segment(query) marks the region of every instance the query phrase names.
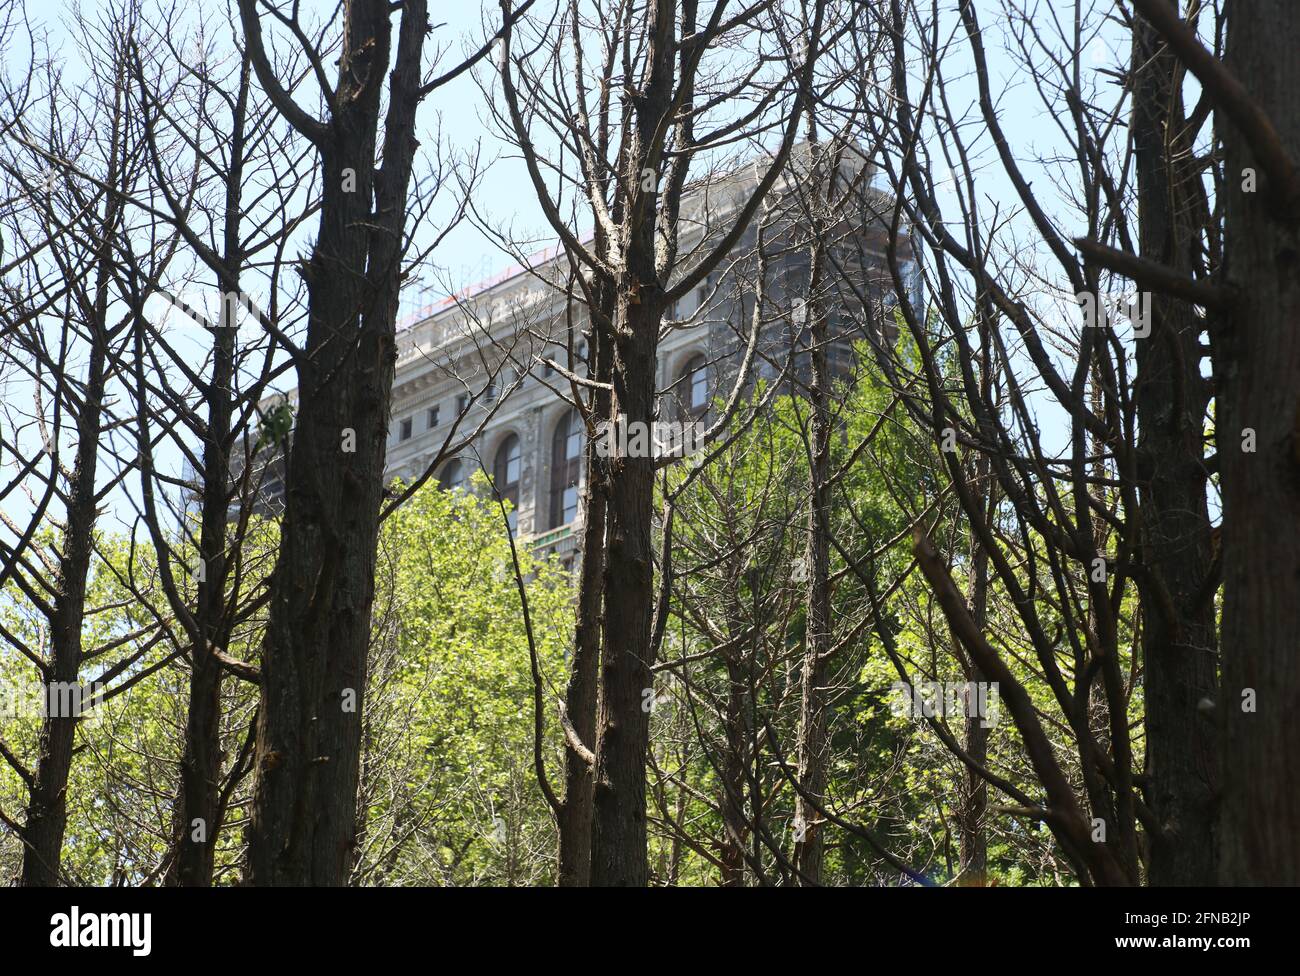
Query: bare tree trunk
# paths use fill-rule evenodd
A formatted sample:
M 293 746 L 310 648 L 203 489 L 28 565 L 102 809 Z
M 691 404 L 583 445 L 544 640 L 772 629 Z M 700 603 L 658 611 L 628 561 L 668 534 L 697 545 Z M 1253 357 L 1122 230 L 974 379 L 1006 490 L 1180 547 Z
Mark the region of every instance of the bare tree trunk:
M 1213 564 L 1202 435 L 1209 390 L 1200 373 L 1199 328 L 1188 303 L 1156 293 L 1152 298 L 1154 334 L 1136 343 L 1135 399 L 1139 426 L 1137 450 L 1141 514 L 1140 543 L 1145 574 L 1141 577 L 1146 746 L 1145 799 L 1159 825 L 1150 835 L 1148 875 L 1152 885 L 1205 885 L 1215 880 L 1214 799 L 1217 760 L 1214 727 L 1197 705 L 1217 698 L 1217 634 L 1211 577 Z M 1136 170 L 1140 256 L 1190 276 L 1199 236 L 1195 234 L 1187 184 L 1198 177 L 1187 172 L 1184 116 L 1175 57 L 1146 21 L 1137 21 L 1133 50 L 1135 79 L 1132 135 Z
M 1296 665 L 1295 639 L 1300 630 L 1300 424 L 1300 252 L 1294 171 L 1289 188 L 1281 183 L 1287 174 L 1266 171 L 1253 149 L 1263 144 L 1229 123 L 1222 127 L 1225 150 L 1225 278 L 1235 290 L 1233 312 L 1221 333 L 1214 336 L 1218 390 L 1217 433 L 1223 503 L 1222 695 L 1218 703 L 1223 735 L 1219 879 L 1226 884 L 1295 884 L 1300 878 L 1300 756 L 1300 669 Z M 1226 64 L 1272 124 L 1293 168 L 1300 151 L 1300 21 L 1288 0 L 1262 0 L 1231 11 L 1226 34 Z M 1259 175 L 1259 193 L 1242 192 L 1247 169 Z M 1245 448 L 1252 433 L 1254 452 Z
M 828 745 L 826 720 L 831 618 L 827 532 L 830 423 L 824 388 L 826 354 L 821 346 L 813 352 L 815 377 L 809 394 L 813 404 L 812 436 L 813 460 L 811 470 L 812 500 L 807 531 L 806 563 L 808 576 L 805 646 L 801 677 L 801 711 L 796 747 L 797 774 L 803 790 L 824 805 L 827 780 Z M 820 884 L 824 846 L 819 815 L 814 807 L 801 795 L 796 798 L 795 827 L 797 833 L 792 861 L 800 873 L 799 884 Z
M 502 91 L 517 142 L 544 211 L 582 275 L 609 285 L 615 294 L 611 315 L 592 316 L 610 343 L 612 396 L 607 421 L 650 427 L 656 415 L 656 370 L 659 333 L 668 305 L 692 292 L 737 244 L 785 164 L 807 96 L 823 23 L 824 2 L 815 3 L 809 56 L 798 72 L 798 101 L 786 125 L 781 146 L 748 198 L 734 211 L 733 224 L 709 247 L 694 249 L 690 268 L 678 268 L 678 238 L 681 198 L 692 158 L 698 150 L 693 129 L 696 72 L 714 37 L 759 25 L 751 22 L 760 7 L 726 19 L 718 5 L 707 24 L 696 24 L 696 0 L 656 0 L 611 23 L 603 76 L 612 79 L 618 49 L 625 50 L 624 78 L 597 84 L 603 91 L 594 129 L 587 105 L 580 27 L 575 21 L 572 52 L 582 108 L 547 122 L 570 132 L 582 146 L 583 179 L 597 225 L 609 238 L 608 252 L 597 261 L 569 228 L 549 190 L 529 128 L 533 113 L 548 100 L 536 98 L 530 86 L 543 83 L 526 70 L 527 58 L 512 54 L 508 28 L 503 34 L 501 66 Z M 645 777 L 649 746 L 648 698 L 655 643 L 651 632 L 654 572 L 652 544 L 654 457 L 613 457 L 608 466 L 604 576 L 604 636 L 601 647 L 593 774 L 591 884 L 598 886 L 644 886 L 648 879 Z M 514 76 L 516 70 L 529 88 L 524 93 L 532 100 L 526 121 Z M 617 97 L 621 117 L 615 122 L 609 114 L 612 97 Z M 616 138 L 618 145 L 611 161 L 606 151 Z M 562 46 L 542 45 L 541 50 L 562 51 Z M 627 68 L 634 55 L 639 68 Z
M 967 766 L 959 822 L 959 875 L 964 886 L 984 886 L 987 879 L 987 836 L 984 822 L 987 809 L 987 781 Z M 987 625 L 988 579 L 988 557 L 976 532 L 972 528 L 969 532 L 970 573 L 968 595 L 972 618 L 977 628 L 983 633 Z M 968 696 L 965 723 L 964 749 L 979 766 L 987 766 L 989 730 L 985 716 L 977 715 Z M 975 458 L 975 483 L 971 488 L 986 515 L 990 512 L 991 485 L 988 456 L 980 452 Z M 963 655 L 966 662 L 966 681 L 980 686 L 987 681 L 985 674 L 974 661 Z M 988 392 L 988 346 L 985 342 L 982 381 L 986 397 Z M 987 692 L 981 689 L 979 695 L 986 696 Z
M 829 522 L 831 507 L 829 476 L 831 426 L 827 328 L 820 295 L 823 259 L 821 234 L 814 229 L 810 246 L 811 253 L 807 304 L 809 323 L 811 374 L 809 397 L 811 414 L 809 483 L 810 501 L 807 525 L 805 563 L 807 576 L 805 649 L 801 677 L 801 712 L 796 744 L 796 769 L 803 791 L 824 805 L 827 780 L 828 744 L 826 726 L 826 699 L 831 641 L 831 610 L 829 572 Z M 796 798 L 795 821 L 796 835 L 792 861 L 798 872 L 795 883 L 814 886 L 821 883 L 824 847 L 819 813 L 801 794 Z M 817 183 L 824 177 L 814 161 L 812 176 Z
M 79 715 L 63 706 L 81 701 L 79 691 L 66 696 L 61 689 L 77 689 L 82 658 L 82 627 L 96 513 L 95 484 L 98 455 L 106 353 L 102 331 L 95 328 L 87 380 L 77 424 L 78 445 L 68 501 L 51 626 L 50 669 L 43 689 L 46 707 L 40 736 L 38 760 L 23 832 L 24 850 L 21 881 L 24 886 L 57 886 L 67 815 L 67 788 Z
M 601 491 L 593 490 L 591 466 L 585 491 L 586 509 L 574 652 L 565 698 L 566 713 L 581 743 L 590 750 L 595 741 L 595 732 L 602 621 L 601 614 L 605 519 L 605 500 Z M 592 805 L 592 769 L 588 758 L 566 743 L 565 758 L 565 792 L 563 806 L 558 819 L 559 841 L 559 886 L 586 886 L 590 881 Z M 592 459 L 588 445 L 588 463 Z
M 649 711 L 643 708 L 643 691 L 652 687 L 650 668 L 653 559 L 651 544 L 654 462 L 653 457 L 620 457 L 611 464 L 605 575 L 606 641 L 601 659 L 594 784 L 591 879 L 592 885 L 644 887 L 648 880 L 645 797 L 645 768 L 649 745 Z M 640 240 L 628 258 L 629 281 L 618 296 L 613 367 L 614 394 L 611 417 L 626 416 L 628 423 L 651 424 L 654 415 L 656 350 L 662 305 L 653 265 L 653 224 L 647 220 L 637 229 Z
M 606 637 L 601 658 L 594 775 L 591 881 L 593 885 L 644 887 L 648 881 L 645 775 L 649 744 L 649 714 L 642 691 L 651 688 L 653 561 L 652 544 L 654 457 L 618 457 L 610 464 L 605 582 Z M 613 327 L 611 420 L 625 416 L 628 423 L 652 424 L 655 414 L 658 333 L 666 304 L 656 262 L 656 212 L 660 204 L 657 185 L 632 194 L 623 216 L 626 236 L 617 243 L 622 251 L 621 274 L 617 281 Z M 648 74 L 633 117 L 633 129 L 625 156 L 631 173 L 659 172 L 664 126 L 674 105 L 676 4 L 670 0 L 654 0 L 647 12 L 645 62 Z
M 226 652 L 231 628 L 224 620 L 228 562 L 226 554 L 231 462 L 233 397 L 237 327 L 237 302 L 224 299 L 213 341 L 213 371 L 206 395 L 208 413 L 204 440 L 201 527 L 198 556 L 204 572 L 199 582 L 195 623 L 200 638 L 191 648 L 190 695 L 180 773 L 180 787 L 175 814 L 175 856 L 167 876 L 168 884 L 192 887 L 211 887 L 220 816 L 219 801 L 222 760 L 220 735 L 222 666 L 213 651 Z M 219 291 L 228 294 L 239 281 L 241 208 L 240 203 L 244 169 L 245 125 L 251 67 L 245 59 L 233 113 L 230 137 L 230 170 L 226 177 L 222 261 L 231 278 L 218 280 Z
M 43 686 L 45 710 L 39 742 L 39 752 L 23 834 L 24 852 L 21 878 L 23 886 L 55 886 L 59 879 L 61 852 L 67 817 L 67 792 L 80 707 L 85 702 L 78 683 L 83 654 L 82 635 L 87 585 L 93 550 L 93 536 L 97 515 L 96 481 L 109 350 L 106 320 L 108 312 L 111 240 L 121 212 L 120 198 L 110 195 L 105 204 L 94 292 L 81 291 L 81 313 L 91 340 L 87 377 L 76 403 L 77 448 L 67 501 L 50 626 L 50 659 Z M 116 154 L 110 160 L 108 184 L 113 185 L 119 174 Z
M 391 52 L 391 9 L 386 0 L 354 0 L 346 5 L 336 94 L 330 124 L 307 121 L 322 156 L 323 190 L 319 236 L 303 271 L 308 286 L 310 317 L 305 355 L 299 358 L 300 402 L 287 471 L 287 499 L 263 652 L 254 807 L 249 830 L 248 880 L 260 885 L 343 885 L 348 879 L 356 842 L 356 807 L 364 696 L 389 399 L 395 365 L 394 331 L 406 201 L 415 146 L 414 117 L 420 94 L 420 56 L 427 23 L 423 1 L 404 4 L 387 111 L 382 168 L 375 167 L 381 89 Z M 245 0 L 240 8 L 260 79 L 268 89 L 279 85 L 262 55 L 254 7 Z
M 582 744 L 588 749 L 594 748 L 601 644 L 603 633 L 603 592 L 607 494 L 606 471 L 596 452 L 595 439 L 588 439 L 585 450 L 584 523 L 574 653 L 565 700 L 566 714 Z M 584 886 L 590 883 L 593 795 L 592 768 L 588 757 L 566 742 L 564 802 L 559 817 L 559 886 Z M 593 380 L 609 382 L 611 353 L 605 331 L 592 327 L 589 342 Z M 598 389 L 592 399 L 593 416 L 604 418 L 609 416 L 610 394 Z M 602 304 L 605 310 L 612 309 L 612 301 Z M 602 286 L 602 295 L 611 290 Z
M 748 829 L 744 811 L 745 783 L 745 762 L 750 736 L 746 715 L 748 704 L 747 685 L 741 651 L 731 651 L 726 660 L 727 691 L 724 714 L 725 751 L 720 766 L 720 806 L 723 830 L 720 855 L 722 887 L 745 887 L 745 839 Z
M 716 766 L 719 781 L 718 802 L 722 831 L 719 843 L 720 887 L 744 887 L 746 880 L 746 838 L 749 832 L 746 816 L 746 764 L 752 733 L 749 718 L 751 703 L 749 692 L 749 672 L 753 665 L 751 642 L 753 630 L 745 620 L 741 605 L 744 579 L 757 580 L 760 574 L 751 569 L 745 551 L 738 547 L 734 550 L 744 558 L 739 570 L 730 577 L 725 598 L 727 609 L 726 650 L 721 653 L 726 683 L 725 695 L 721 696 L 723 752 Z

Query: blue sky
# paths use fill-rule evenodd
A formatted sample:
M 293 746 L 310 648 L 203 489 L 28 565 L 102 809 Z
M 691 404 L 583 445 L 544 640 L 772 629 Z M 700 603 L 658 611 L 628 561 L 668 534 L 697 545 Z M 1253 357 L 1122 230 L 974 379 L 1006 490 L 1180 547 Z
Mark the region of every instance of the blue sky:
M 518 237 L 535 239 L 543 247 L 552 237 L 537 204 L 521 162 L 488 122 L 478 78 L 495 88 L 491 69 L 480 68 L 451 82 L 425 103 L 420 118 L 420 138 L 424 152 L 439 143 L 465 156 L 477 151 L 486 164 L 475 195 L 480 207 L 495 223 L 514 226 Z M 1003 124 L 1016 155 L 1033 173 L 1032 157 L 1062 148 L 1049 115 L 1033 94 L 1022 74 L 1004 53 L 1001 41 L 1004 25 L 998 0 L 982 0 L 979 6 L 997 98 L 1012 109 L 1004 114 Z M 449 235 L 434 257 L 439 269 L 421 284 L 433 298 L 445 296 L 448 284 L 456 289 L 489 277 L 512 262 L 495 243 L 466 221 Z M 495 2 L 435 2 L 430 13 L 436 27 L 431 40 L 445 50 L 443 66 L 455 63 L 453 58 L 477 45 L 496 26 L 499 10 Z M 73 80 L 85 72 L 75 45 L 81 22 L 113 9 L 112 0 L 82 0 L 78 3 L 31 4 L 34 21 L 48 29 L 52 49 L 66 62 L 66 77 Z M 976 145 L 986 165 L 980 170 L 979 191 L 1005 211 L 1016 206 L 1011 186 L 991 156 L 987 139 Z M 1112 41 L 1116 31 L 1110 30 L 1087 48 L 1092 66 L 1103 67 L 1128 54 Z M 963 79 L 951 87 L 957 105 L 974 103 L 976 92 L 970 79 Z M 439 226 L 449 218 L 455 204 L 455 192 L 445 192 L 431 226 Z M 332 11 L 335 5 L 321 0 L 303 2 L 304 20 Z M 965 49 L 964 39 L 957 37 L 953 45 L 953 64 L 961 63 Z M 218 4 L 208 6 L 208 17 L 220 17 Z
M 424 153 L 440 144 L 454 154 L 476 154 L 484 164 L 474 196 L 477 210 L 496 225 L 510 228 L 515 239 L 526 239 L 538 247 L 554 243 L 521 163 L 490 125 L 479 80 L 495 92 L 494 70 L 489 63 L 445 86 L 426 102 L 421 114 L 419 135 Z M 1041 168 L 1033 159 L 1061 151 L 1064 145 L 1053 120 L 1034 93 L 1020 66 L 1004 51 L 1007 36 L 999 0 L 986 0 L 978 5 L 996 95 L 1005 110 L 1002 119 L 1013 150 L 1051 213 L 1065 213 L 1062 193 L 1068 189 L 1068 172 Z M 466 220 L 449 234 L 433 257 L 433 266 L 403 295 L 402 314 L 490 277 L 513 262 L 495 242 Z M 443 69 L 478 44 L 495 26 L 500 11 L 495 2 L 432 3 L 433 43 L 445 49 Z M 48 32 L 51 48 L 66 62 L 65 77 L 73 81 L 86 73 L 75 45 L 84 23 L 113 8 L 110 0 L 84 0 L 79 4 L 32 4 L 31 14 Z M 1015 214 L 1020 205 L 977 121 L 967 131 L 979 170 L 977 188 L 983 213 Z M 1128 56 L 1113 25 L 1087 46 L 1086 69 L 1096 72 L 1099 91 L 1112 92 L 1100 70 Z M 444 190 L 419 240 L 426 240 L 446 223 L 456 204 L 455 187 Z M 958 114 L 976 115 L 974 80 L 966 76 L 953 84 L 948 93 Z M 954 30 L 949 74 L 960 75 L 967 49 L 964 37 Z M 1049 443 L 1062 441 L 1064 427 L 1045 412 L 1042 423 Z M 332 11 L 333 4 L 304 2 L 307 19 Z M 941 187 L 941 203 L 948 212 L 957 213 L 949 186 Z M 205 6 L 206 16 L 222 20 L 221 6 Z M 953 2 L 949 0 L 944 6 L 954 29 Z M 1066 226 L 1067 235 L 1082 232 L 1085 228 Z M 1033 242 L 1032 231 L 1019 236 Z

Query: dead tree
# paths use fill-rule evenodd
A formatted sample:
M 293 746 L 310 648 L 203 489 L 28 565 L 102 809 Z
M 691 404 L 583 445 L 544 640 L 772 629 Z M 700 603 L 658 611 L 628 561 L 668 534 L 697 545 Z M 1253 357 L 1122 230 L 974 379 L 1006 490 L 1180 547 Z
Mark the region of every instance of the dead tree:
M 822 43 L 825 3 L 815 4 L 799 69 L 765 76 L 760 68 L 734 84 L 708 66 L 721 38 L 763 46 L 763 29 L 779 12 L 766 2 L 730 14 L 723 3 L 703 12 L 695 1 L 657 0 L 643 9 L 630 3 L 590 10 L 575 0 L 567 5 L 557 35 L 520 40 L 507 30 L 501 54 L 501 84 L 510 127 L 544 211 L 578 276 L 593 325 L 610 348 L 612 394 L 608 419 L 649 426 L 655 419 L 657 347 L 664 316 L 673 303 L 694 290 L 740 240 L 784 165 L 795 140 Z M 584 743 L 593 765 L 591 884 L 641 886 L 647 883 L 645 784 L 649 723 L 642 705 L 650 680 L 654 586 L 652 537 L 654 458 L 615 458 L 600 478 L 607 491 L 604 540 L 603 563 L 603 623 L 595 743 Z M 761 121 L 780 131 L 780 144 L 728 216 L 732 225 L 707 236 L 692 252 L 682 253 L 682 198 L 693 163 L 716 144 L 743 140 Z M 591 245 L 582 241 L 548 176 L 558 172 L 561 191 L 582 201 L 600 235 Z M 533 137 L 535 125 L 553 126 L 576 169 L 561 167 Z M 550 87 L 541 62 L 572 59 L 574 90 Z M 760 108 L 729 117 L 726 106 L 748 91 Z M 603 318 L 596 290 L 604 286 L 614 290 L 613 314 Z M 587 50 L 600 50 L 602 61 L 589 65 Z
M 1199 370 L 1209 321 L 1184 300 L 1157 292 L 1151 299 L 1153 336 L 1136 346 L 1135 400 L 1139 432 L 1136 448 L 1142 511 L 1142 628 L 1146 746 L 1145 796 L 1160 827 L 1151 836 L 1148 874 L 1151 885 L 1203 885 L 1215 882 L 1217 846 L 1213 843 L 1218 754 L 1214 723 L 1204 708 L 1218 699 L 1217 674 L 1218 638 L 1214 599 L 1218 573 L 1207 500 L 1211 471 L 1205 460 L 1204 427 L 1213 386 Z M 1137 193 L 1137 241 L 1125 242 L 1142 258 L 1187 276 L 1207 270 L 1202 241 L 1221 247 L 1201 180 L 1206 158 L 1197 153 L 1198 127 L 1209 115 L 1186 118 L 1180 84 L 1185 75 L 1173 53 L 1144 19 L 1133 24 L 1133 101 L 1131 133 Z
M 148 166 L 167 221 L 183 240 L 188 272 L 167 283 L 164 302 L 137 305 L 135 423 L 141 468 L 140 515 L 158 554 L 159 583 L 170 610 L 168 632 L 188 664 L 189 695 L 165 883 L 207 887 L 213 882 L 214 856 L 234 784 L 248 772 L 247 763 L 222 761 L 240 751 L 223 740 L 223 681 L 229 674 L 255 684 L 261 679 L 256 665 L 230 657 L 232 634 L 267 595 L 243 583 L 250 575 L 245 543 L 250 519 L 259 506 L 259 476 L 265 473 L 252 453 L 259 440 L 272 440 L 269 421 L 256 415 L 269 384 L 293 365 L 279 354 L 279 336 L 294 332 L 300 304 L 285 252 L 310 211 L 301 189 L 311 184 L 307 148 L 254 92 L 249 52 L 229 52 L 166 20 L 148 27 L 149 45 L 133 49 L 131 94 L 142 121 Z M 182 492 L 156 460 L 170 448 L 180 453 L 191 476 Z
M 278 561 L 271 583 L 268 627 L 263 645 L 254 809 L 249 827 L 248 881 L 255 884 L 344 884 L 356 844 L 356 807 L 363 707 L 389 402 L 395 363 L 395 323 L 407 241 L 407 215 L 417 148 L 415 125 L 420 102 L 487 53 L 487 44 L 457 66 L 427 78 L 422 56 L 430 25 L 424 0 L 403 2 L 395 38 L 388 0 L 349 0 L 340 11 L 337 33 L 338 71 L 330 82 L 325 45 L 310 40 L 295 17 L 286 18 L 328 114 L 319 119 L 302 107 L 272 61 L 257 0 L 240 0 L 243 34 L 259 84 L 279 113 L 314 147 L 320 160 L 320 226 L 309 257 L 299 267 L 307 285 L 308 324 L 303 344 L 286 349 L 297 367 L 299 409 L 287 461 L 286 502 Z M 381 127 L 385 74 L 390 78 Z
M 1300 414 L 1296 380 L 1300 373 L 1300 340 L 1294 328 L 1298 273 L 1294 259 L 1300 215 L 1300 114 L 1296 102 L 1298 64 L 1291 54 L 1300 29 L 1293 7 L 1272 1 L 1229 12 L 1221 57 L 1205 47 L 1174 6 L 1154 0 L 1135 0 L 1133 5 L 1203 88 L 1198 115 L 1212 109 L 1224 151 L 1221 206 L 1223 217 L 1222 266 L 1211 275 L 1190 274 L 1175 252 L 1159 263 L 1121 250 L 1104 256 L 1108 263 L 1147 288 L 1208 309 L 1216 409 L 1217 464 L 1222 493 L 1222 673 L 1220 697 L 1211 704 L 1222 735 L 1218 830 L 1220 881 L 1227 884 L 1286 884 L 1300 879 L 1300 812 L 1294 790 L 1283 788 L 1297 774 L 1295 707 L 1300 685 L 1289 648 L 1300 617 L 1297 583 L 1300 572 Z
M 106 446 L 125 418 L 113 408 L 114 390 L 123 378 L 126 349 L 134 337 L 128 305 L 134 295 L 151 295 L 175 252 L 174 241 L 160 234 L 155 252 L 124 279 L 121 260 L 151 228 L 133 225 L 127 201 L 144 177 L 144 157 L 125 104 L 132 20 L 109 18 L 88 30 L 87 47 L 97 61 L 84 117 L 63 113 L 73 99 L 52 70 L 46 72 L 43 112 L 28 111 L 7 120 L 14 149 L 0 160 L 8 185 L 17 189 L 27 202 L 14 226 L 14 253 L 24 255 L 23 287 L 5 286 L 4 329 L 34 399 L 29 421 L 15 431 L 14 448 L 32 456 L 19 473 L 19 483 L 36 476 L 40 497 L 25 528 L 5 518 L 16 539 L 5 545 L 7 583 L 47 621 L 48 646 L 31 646 L 17 634 L 5 633 L 7 641 L 30 660 L 36 669 L 43 713 L 38 753 L 30 769 L 7 747 L 0 750 L 26 785 L 30 796 L 24 824 L 14 827 L 23 844 L 22 884 L 49 887 L 63 880 L 60 865 L 67 815 L 67 793 L 79 723 L 92 709 L 140 678 L 129 670 L 153 644 L 117 639 L 104 646 L 85 645 L 88 582 L 94 569 L 97 519 L 105 498 L 131 470 L 133 463 Z M 83 685 L 83 669 L 94 659 L 101 679 Z M 125 646 L 120 662 L 103 655 Z M 35 538 L 38 527 L 52 535 Z

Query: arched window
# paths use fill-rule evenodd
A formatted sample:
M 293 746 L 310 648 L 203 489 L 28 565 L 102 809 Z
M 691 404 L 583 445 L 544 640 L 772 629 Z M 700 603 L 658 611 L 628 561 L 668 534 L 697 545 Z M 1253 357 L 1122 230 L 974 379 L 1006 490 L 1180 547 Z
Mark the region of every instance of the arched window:
M 465 490 L 467 478 L 465 466 L 460 459 L 453 459 L 445 464 L 439 477 L 440 486 L 445 490 Z
M 553 437 L 551 462 L 550 527 L 555 528 L 572 522 L 577 516 L 581 473 L 583 423 L 579 414 L 574 408 L 557 424 Z
M 699 419 L 706 413 L 710 403 L 709 372 L 704 355 L 697 354 L 689 359 L 683 368 L 676 385 L 678 402 L 680 406 L 681 419 Z
M 511 503 L 508 519 L 509 527 L 512 534 L 516 531 L 521 471 L 521 448 L 519 436 L 511 433 L 499 446 L 495 456 L 493 468 L 493 480 L 497 491 L 503 499 Z

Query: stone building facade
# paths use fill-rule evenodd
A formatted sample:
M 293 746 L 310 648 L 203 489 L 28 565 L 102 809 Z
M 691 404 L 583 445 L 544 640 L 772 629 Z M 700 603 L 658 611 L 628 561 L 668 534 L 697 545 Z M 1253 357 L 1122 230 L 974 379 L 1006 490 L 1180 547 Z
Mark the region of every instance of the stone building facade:
M 386 458 L 386 477 L 410 483 L 438 461 L 432 475 L 444 489 L 468 488 L 474 473 L 483 468 L 512 505 L 519 538 L 571 565 L 580 534 L 579 485 L 585 433 L 570 400 L 573 386 L 548 360 L 581 377 L 586 375 L 584 334 L 589 325 L 562 257 L 544 252 L 467 291 L 419 311 L 400 325 Z M 707 422 L 713 398 L 730 393 L 753 323 L 757 284 L 756 231 L 751 228 L 709 278 L 670 310 L 660 339 L 658 374 L 662 417 Z M 807 257 L 797 243 L 798 218 L 786 216 L 765 228 L 764 313 L 760 320 L 759 354 L 747 382 L 781 377 L 795 389 L 808 353 L 799 351 Z M 727 220 L 753 183 L 751 166 L 694 190 L 683 203 L 683 255 L 706 252 L 729 227 Z M 843 220 L 846 261 L 836 272 L 879 279 L 869 287 L 893 293 L 880 269 L 886 199 L 863 178 L 862 211 Z M 868 324 L 846 310 L 861 304 L 859 296 L 827 309 L 835 336 L 830 351 L 833 368 L 847 379 L 854 370 L 854 344 Z M 264 492 L 262 505 L 274 508 L 275 499 Z M 848 175 L 871 164 L 859 159 Z

